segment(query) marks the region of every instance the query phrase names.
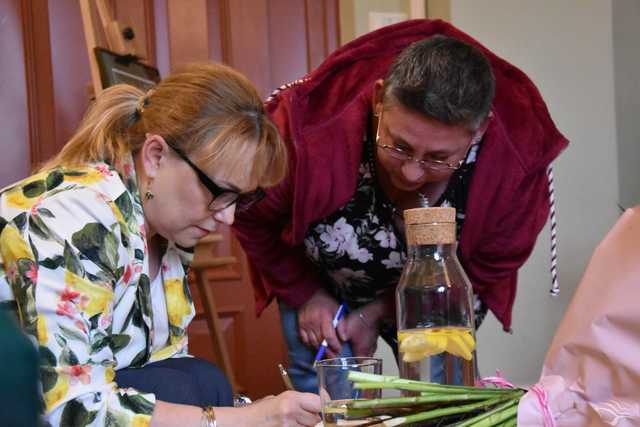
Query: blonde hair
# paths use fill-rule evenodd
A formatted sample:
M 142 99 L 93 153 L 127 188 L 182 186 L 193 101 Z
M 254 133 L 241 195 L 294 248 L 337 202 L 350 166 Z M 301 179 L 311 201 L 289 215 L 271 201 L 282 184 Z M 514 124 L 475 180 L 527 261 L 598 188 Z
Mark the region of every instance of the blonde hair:
M 98 161 L 103 161 L 117 167 L 120 159 L 129 153 L 136 153 L 144 143 L 147 133 L 158 134 L 168 142 L 193 158 L 210 166 L 229 170 L 230 165 L 244 165 L 243 169 L 251 167 L 251 181 L 257 186 L 268 187 L 278 184 L 286 175 L 287 153 L 275 126 L 266 115 L 262 102 L 256 90 L 246 77 L 229 67 L 219 64 L 193 64 L 168 76 L 146 94 L 138 88 L 122 84 L 111 87 L 102 92 L 88 110 L 75 133 L 59 153 L 41 168 L 48 169 L 59 166 L 76 166 Z M 254 156 L 249 165 L 247 156 Z

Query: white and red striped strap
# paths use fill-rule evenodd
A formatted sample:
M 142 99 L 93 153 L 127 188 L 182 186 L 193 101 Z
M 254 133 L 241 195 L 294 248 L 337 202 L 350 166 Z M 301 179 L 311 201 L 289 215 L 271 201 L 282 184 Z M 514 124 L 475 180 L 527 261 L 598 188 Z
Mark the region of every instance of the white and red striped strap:
M 551 253 L 550 264 L 550 269 L 552 281 L 550 292 L 551 296 L 557 296 L 560 291 L 558 280 L 557 265 L 557 224 L 556 215 L 555 194 L 553 170 L 552 164 L 547 168 L 548 186 L 550 213 L 550 242 L 551 244 L 550 249 Z

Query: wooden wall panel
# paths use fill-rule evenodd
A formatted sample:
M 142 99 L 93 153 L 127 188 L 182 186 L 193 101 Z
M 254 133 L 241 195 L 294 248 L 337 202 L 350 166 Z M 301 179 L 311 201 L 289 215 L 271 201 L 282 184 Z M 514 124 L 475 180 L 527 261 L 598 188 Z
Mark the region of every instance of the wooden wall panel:
M 27 96 L 29 115 L 29 135 L 30 159 L 32 168 L 54 155 L 57 151 L 55 114 L 53 96 L 53 75 L 51 61 L 48 5 L 46 0 L 21 1 L 22 10 L 22 33 L 24 40 L 24 53 L 25 75 L 27 86 Z
M 49 1 L 49 18 L 51 57 L 56 128 L 55 153 L 63 146 L 75 130 L 89 104 L 92 94 L 90 88 L 91 77 L 88 55 L 85 42 L 79 3 L 77 0 Z
M 270 0 L 268 4 L 269 10 L 269 58 L 271 75 L 270 84 L 272 90 L 282 85 L 301 78 L 309 71 L 309 65 L 307 57 L 306 26 L 306 17 L 305 0 Z
M 326 20 L 325 3 L 315 0 L 306 0 L 306 23 L 307 55 L 309 68 L 313 69 L 317 67 L 327 55 L 327 43 L 324 28 Z
M 327 56 L 340 46 L 340 17 L 339 2 L 331 0 L 327 0 L 323 2 L 325 9 L 325 23 L 324 28 L 326 44 L 325 47 L 325 57 Z
M 227 27 L 228 21 L 226 18 L 226 11 L 223 4 L 225 0 L 207 0 L 207 10 L 209 59 L 213 61 L 229 63 L 228 56 L 228 50 L 227 35 L 229 31 Z
M 169 30 L 168 11 L 168 7 L 167 0 L 154 0 L 153 4 L 154 8 L 154 23 L 155 53 L 156 65 L 162 77 L 166 76 L 170 70 Z
M 172 70 L 186 63 L 197 61 L 207 61 L 209 54 L 208 41 L 207 0 L 167 0 L 168 9 L 169 39 L 170 65 Z
M 227 44 L 228 53 L 226 57 L 227 62 L 248 77 L 257 88 L 259 93 L 264 97 L 271 91 L 271 83 L 269 51 L 269 29 L 267 0 L 226 0 L 223 9 L 225 13 L 224 18 L 229 23 L 226 27 L 230 33 L 223 39 Z
M 30 170 L 29 127 L 25 65 L 23 53 L 24 46 L 21 28 L 22 24 L 20 4 L 20 0 L 9 0 L 0 2 L 0 50 L 3 54 L 3 58 L 0 62 L 0 91 L 2 99 L 0 103 L 0 127 L 1 131 L 0 144 L 0 188 L 12 183 L 28 175 Z

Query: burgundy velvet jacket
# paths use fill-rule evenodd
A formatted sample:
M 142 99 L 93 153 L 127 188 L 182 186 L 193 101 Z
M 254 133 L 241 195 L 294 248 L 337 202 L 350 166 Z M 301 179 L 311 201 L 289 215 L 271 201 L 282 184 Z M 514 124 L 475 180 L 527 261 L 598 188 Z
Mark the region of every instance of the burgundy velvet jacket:
M 303 241 L 308 228 L 315 222 L 326 217 L 348 202 L 355 192 L 367 118 L 371 110 L 374 82 L 384 77 L 394 58 L 412 42 L 437 34 L 453 37 L 475 45 L 489 58 L 496 80 L 496 96 L 492 109 L 494 117 L 485 135 L 475 169 L 468 198 L 466 217 L 459 241 L 458 256 L 479 296 L 508 331 L 516 292 L 518 270 L 529 256 L 546 221 L 549 209 L 546 170 L 548 165 L 569 144 L 554 124 L 537 88 L 522 71 L 496 56 L 470 37 L 444 21 L 414 20 L 387 27 L 361 37 L 337 50 L 300 82 L 275 94 L 266 104 L 267 111 L 279 129 L 289 151 L 289 174 L 281 184 L 267 192 L 267 198 L 247 212 L 237 214 L 234 230 L 247 255 L 259 314 L 276 296 L 292 307 L 299 307 L 324 285 L 322 279 L 306 256 Z

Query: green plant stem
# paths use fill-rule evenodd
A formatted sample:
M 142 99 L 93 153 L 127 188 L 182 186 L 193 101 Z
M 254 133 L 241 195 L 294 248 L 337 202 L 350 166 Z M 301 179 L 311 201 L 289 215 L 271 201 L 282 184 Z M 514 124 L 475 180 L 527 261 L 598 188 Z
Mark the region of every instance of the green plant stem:
M 377 389 L 391 389 L 418 392 L 423 396 L 444 395 L 448 395 L 453 396 L 457 395 L 482 396 L 489 398 L 504 395 L 512 394 L 518 390 L 511 389 L 494 389 L 490 388 L 486 389 L 482 388 L 477 388 L 469 389 L 460 393 L 453 393 L 448 389 L 440 389 L 438 385 L 434 385 L 428 384 L 429 391 L 424 391 L 425 385 L 419 384 L 386 383 L 380 382 L 372 383 L 354 382 L 354 388 L 362 390 Z
M 464 386 L 446 385 L 403 379 L 393 376 L 387 376 L 350 371 L 348 375 L 348 379 L 365 388 L 376 388 L 399 389 L 411 391 L 418 391 L 440 393 L 449 393 L 453 394 L 457 393 L 464 394 L 481 392 L 504 393 L 508 393 L 514 391 L 513 389 L 483 388 L 468 386 Z
M 517 415 L 508 419 L 501 423 L 496 425 L 495 427 L 516 427 L 517 425 Z
M 393 427 L 398 426 L 435 419 L 441 417 L 459 414 L 493 406 L 504 401 L 504 398 L 501 397 L 480 402 L 460 406 L 440 408 L 414 414 L 390 419 L 378 424 L 381 427 Z
M 517 414 L 517 406 L 519 401 L 519 397 L 510 400 L 507 402 L 491 410 L 472 418 L 458 424 L 456 424 L 456 427 L 485 427 L 496 426 Z
M 350 408 L 385 408 L 402 407 L 420 405 L 428 403 L 440 403 L 459 402 L 474 401 L 489 400 L 499 396 L 491 395 L 459 394 L 452 395 L 444 394 L 438 394 L 436 395 L 408 397 L 400 397 L 384 398 L 364 400 L 355 400 L 346 404 Z

